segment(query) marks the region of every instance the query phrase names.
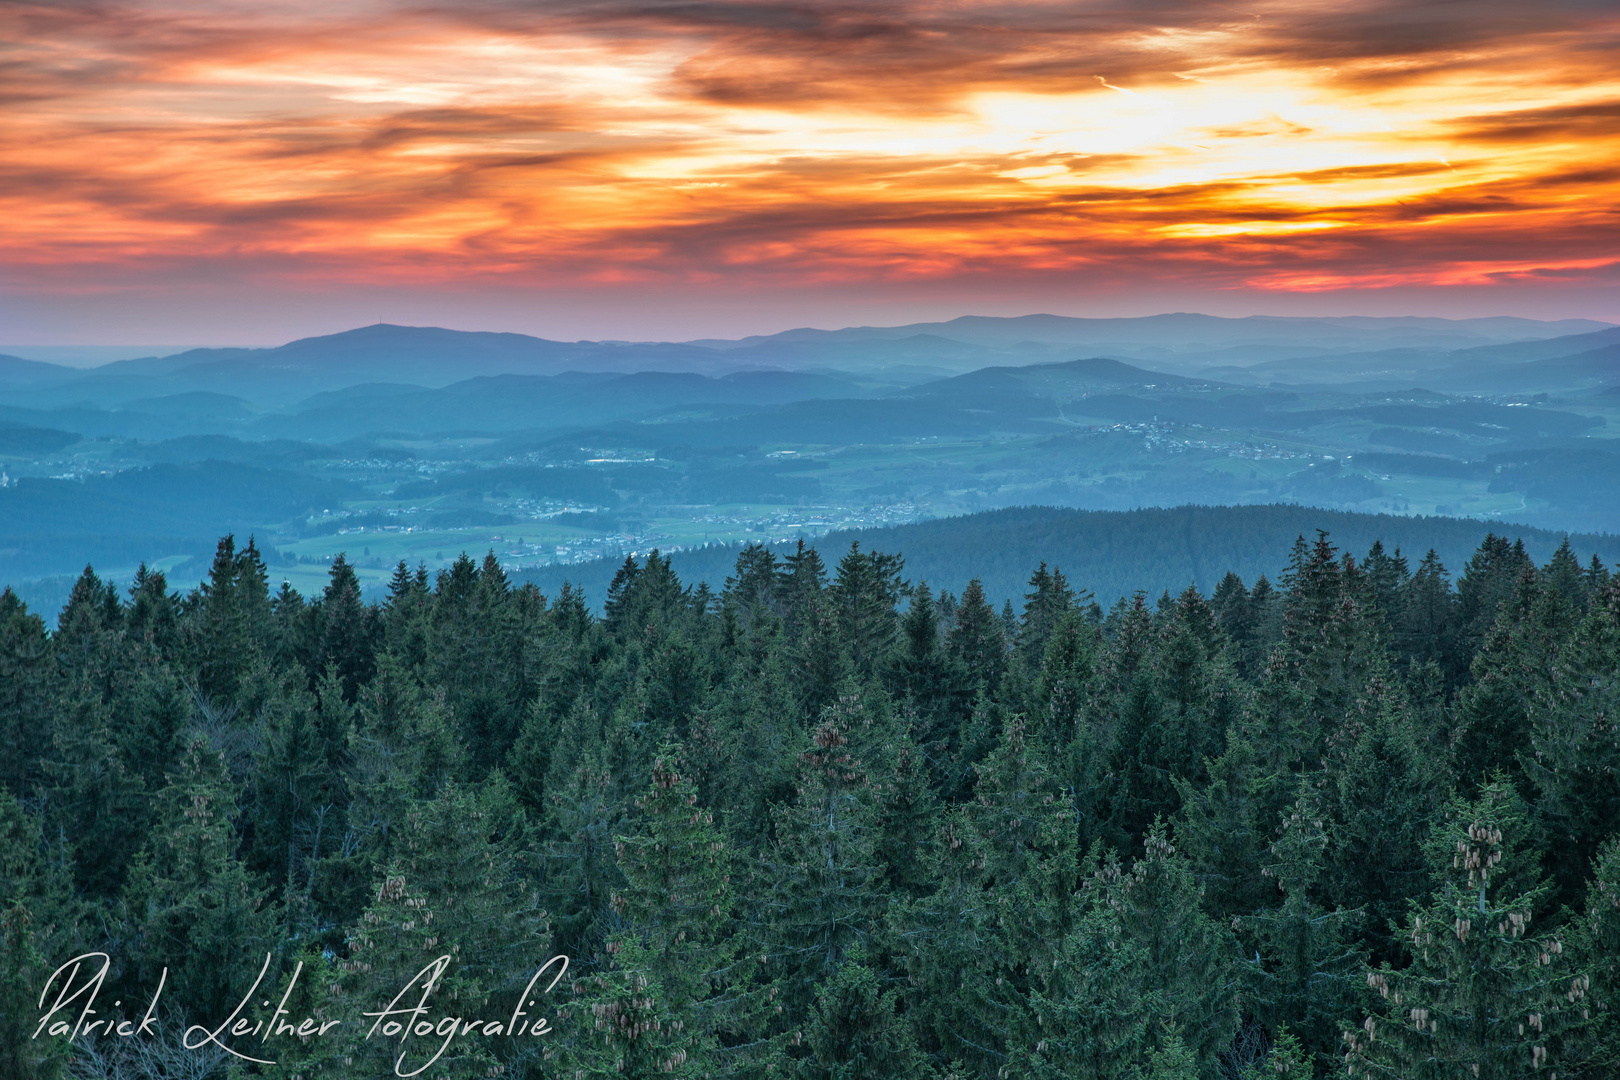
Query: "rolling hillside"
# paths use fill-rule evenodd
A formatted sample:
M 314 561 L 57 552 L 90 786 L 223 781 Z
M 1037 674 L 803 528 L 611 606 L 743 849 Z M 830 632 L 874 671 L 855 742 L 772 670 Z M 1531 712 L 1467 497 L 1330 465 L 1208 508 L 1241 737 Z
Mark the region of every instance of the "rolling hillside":
M 1286 556 L 1295 538 L 1326 530 L 1334 544 L 1360 557 L 1376 539 L 1403 553 L 1414 567 L 1431 547 L 1455 576 L 1488 532 L 1523 540 L 1531 557 L 1544 562 L 1564 538 L 1562 534 L 1512 524 L 1449 518 L 1357 514 L 1289 505 L 1229 507 L 1195 506 L 1115 512 L 1022 507 L 885 528 L 833 532 L 813 543 L 831 568 L 853 542 L 865 549 L 900 553 L 906 558 L 905 577 L 956 592 L 977 576 L 996 607 L 1009 598 L 1020 608 L 1030 571 L 1041 562 L 1061 568 L 1074 586 L 1089 590 L 1105 605 L 1135 589 L 1177 592 L 1192 583 L 1208 594 L 1229 569 L 1251 584 L 1262 573 L 1274 581 L 1284 572 Z M 553 596 L 566 580 L 584 589 L 592 606 L 599 606 L 620 559 L 528 572 L 525 577 Z M 705 581 L 718 592 L 735 564 L 737 546 L 678 552 L 671 558 L 676 571 L 687 584 Z M 1620 535 L 1588 534 L 1568 538 L 1584 563 L 1595 553 L 1608 565 L 1620 562 Z M 786 553 L 795 545 L 780 542 L 772 547 Z

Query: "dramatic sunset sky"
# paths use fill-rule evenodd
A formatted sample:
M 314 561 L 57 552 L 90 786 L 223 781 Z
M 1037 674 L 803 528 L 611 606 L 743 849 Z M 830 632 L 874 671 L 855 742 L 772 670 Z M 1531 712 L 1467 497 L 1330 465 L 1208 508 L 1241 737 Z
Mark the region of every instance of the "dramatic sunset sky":
M 692 337 L 978 313 L 1142 314 L 1163 311 L 1620 317 L 1620 4 L 1612 0 L 1232 0 L 757 2 L 746 0 L 467 0 L 439 5 L 334 0 L 7 3 L 0 19 L 0 342 L 270 343 L 382 319 L 580 337 Z

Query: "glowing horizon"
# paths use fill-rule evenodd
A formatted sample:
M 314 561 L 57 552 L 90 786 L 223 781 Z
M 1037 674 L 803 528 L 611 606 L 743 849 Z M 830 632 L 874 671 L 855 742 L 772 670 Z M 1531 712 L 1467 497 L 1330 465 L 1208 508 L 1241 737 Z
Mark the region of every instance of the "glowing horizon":
M 588 0 L 534 7 L 488 0 L 450 7 L 287 1 L 268 4 L 12 5 L 6 9 L 0 251 L 6 293 L 58 310 L 94 311 L 146 296 L 238 303 L 251 294 L 353 296 L 357 312 L 376 293 L 521 296 L 546 290 L 653 299 L 719 292 L 775 298 L 843 290 L 879 297 L 982 297 L 990 308 L 1017 296 L 1099 289 L 1136 311 L 1147 294 L 1280 297 L 1462 290 L 1498 306 L 1541 289 L 1587 290 L 1569 314 L 1620 315 L 1604 298 L 1620 278 L 1620 12 L 1597 4 L 1277 4 L 1154 3 L 1121 11 L 1094 4 L 944 2 L 888 5 L 876 12 L 837 4 Z

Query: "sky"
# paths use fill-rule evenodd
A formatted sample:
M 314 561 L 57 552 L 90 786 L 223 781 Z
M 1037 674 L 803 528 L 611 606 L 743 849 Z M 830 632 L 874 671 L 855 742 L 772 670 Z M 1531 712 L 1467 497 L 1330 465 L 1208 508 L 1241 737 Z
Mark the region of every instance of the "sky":
M 1178 0 L 893 0 L 865 4 L 736 0 L 462 0 L 443 4 L 334 0 L 2 3 L 0 17 L 0 342 L 35 344 L 269 344 L 382 320 L 582 338 L 687 338 L 983 314 L 1426 314 L 1620 318 L 1620 5 L 1608 0 L 1182 2 Z

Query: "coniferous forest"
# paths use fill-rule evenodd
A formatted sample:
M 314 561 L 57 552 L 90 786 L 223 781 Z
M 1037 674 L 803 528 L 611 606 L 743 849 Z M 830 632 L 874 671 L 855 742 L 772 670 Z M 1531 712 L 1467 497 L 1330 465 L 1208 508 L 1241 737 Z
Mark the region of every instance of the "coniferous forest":
M 528 998 L 550 1026 L 542 1037 L 455 1036 L 423 1076 L 1144 1079 L 1613 1077 L 1620 1058 L 1620 579 L 1564 547 L 1540 567 L 1512 542 L 1491 536 L 1461 568 L 1382 549 L 1342 553 L 1324 536 L 1297 541 L 1285 576 L 1100 605 L 1055 567 L 1032 567 L 1022 608 L 991 606 L 976 581 L 955 595 L 909 579 L 898 553 L 743 550 L 723 590 L 683 586 L 658 552 L 624 562 L 597 617 L 580 592 L 510 584 L 494 555 L 430 575 L 401 563 L 384 602 L 365 604 L 353 567 L 339 557 L 320 596 L 273 588 L 259 551 L 223 540 L 202 587 L 182 596 L 145 569 L 127 594 L 86 570 L 52 631 L 8 591 L 0 595 L 0 1076 L 378 1078 L 419 1068 L 445 1040 L 366 1038 L 368 1021 L 440 955 L 430 1017 L 506 1018 Z M 162 982 L 156 1034 L 33 1038 L 45 978 L 65 960 L 96 951 L 109 958 L 100 1014 L 139 1017 Z M 260 1037 L 181 1046 L 188 1025 L 218 1026 L 245 995 L 255 1023 L 281 998 L 289 1016 L 342 1021 L 318 1034 Z M 529 980 L 556 954 L 570 965 L 549 995 Z

